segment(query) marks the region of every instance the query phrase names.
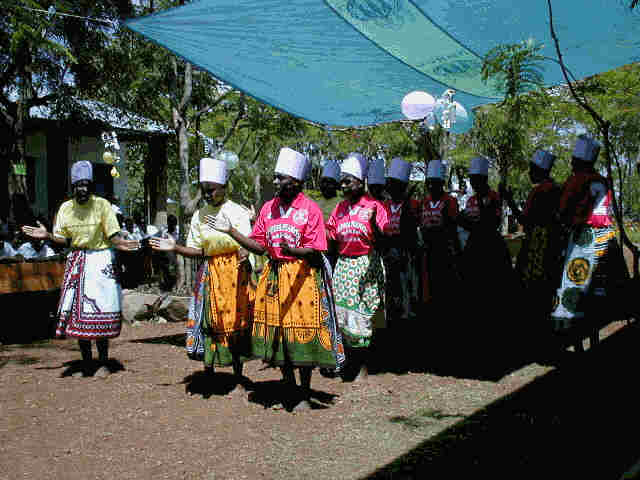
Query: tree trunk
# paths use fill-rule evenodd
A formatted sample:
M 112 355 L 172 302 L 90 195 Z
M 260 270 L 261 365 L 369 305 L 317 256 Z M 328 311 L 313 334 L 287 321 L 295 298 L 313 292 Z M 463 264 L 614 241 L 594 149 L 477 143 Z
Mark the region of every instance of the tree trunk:
M 150 202 L 151 220 L 156 227 L 161 228 L 167 226 L 167 185 L 168 181 L 167 174 L 167 143 L 166 138 L 162 137 L 153 138 L 149 141 L 150 161 L 151 178 L 150 179 Z

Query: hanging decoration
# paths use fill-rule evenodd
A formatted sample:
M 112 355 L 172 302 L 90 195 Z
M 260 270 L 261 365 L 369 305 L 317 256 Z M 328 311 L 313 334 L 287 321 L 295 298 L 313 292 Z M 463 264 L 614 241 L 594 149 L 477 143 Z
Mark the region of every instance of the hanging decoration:
M 421 91 L 414 91 L 404 96 L 401 105 L 402 111 L 406 118 L 413 120 L 423 120 L 432 112 L 435 104 L 436 103 L 434 97 L 428 93 Z
M 105 163 L 113 166 L 110 172 L 111 176 L 115 179 L 121 177 L 115 165 L 120 162 L 120 146 L 118 141 L 116 131 L 111 132 L 103 132 L 101 136 L 104 143 L 105 152 L 103 154 L 103 160 Z

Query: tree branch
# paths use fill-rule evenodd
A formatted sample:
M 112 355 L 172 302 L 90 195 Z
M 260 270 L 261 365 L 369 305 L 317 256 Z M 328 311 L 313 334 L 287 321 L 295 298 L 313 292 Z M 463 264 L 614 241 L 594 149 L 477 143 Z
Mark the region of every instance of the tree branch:
M 226 134 L 224 138 L 221 143 L 224 146 L 236 129 L 240 121 L 243 117 L 245 112 L 244 111 L 244 97 L 241 93 L 241 98 L 240 107 L 238 113 L 235 118 L 229 130 Z
M 551 0 L 547 0 L 549 13 L 549 19 L 551 35 L 553 39 L 563 75 L 573 98 L 583 109 L 589 113 L 600 132 L 604 143 L 604 154 L 606 162 L 607 175 L 610 184 L 609 188 L 614 191 L 611 154 L 612 148 L 609 133 L 610 122 L 605 120 L 587 103 L 586 99 L 579 98 L 571 82 L 568 77 L 553 24 L 553 17 Z M 626 232 L 623 215 L 615 194 L 611 195 L 614 214 L 619 229 L 622 242 L 632 252 L 633 258 L 633 266 L 634 278 L 640 277 L 640 251 L 630 240 Z M 639 0 L 634 0 L 633 6 Z

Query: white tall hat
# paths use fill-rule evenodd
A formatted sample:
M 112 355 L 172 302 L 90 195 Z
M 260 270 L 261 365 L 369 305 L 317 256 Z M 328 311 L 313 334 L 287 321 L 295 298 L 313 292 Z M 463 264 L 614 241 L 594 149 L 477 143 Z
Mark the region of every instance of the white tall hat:
M 274 172 L 277 173 L 290 176 L 299 180 L 304 180 L 308 170 L 307 164 L 308 160 L 306 156 L 288 147 L 284 147 L 280 150 Z
M 200 160 L 199 177 L 200 182 L 211 182 L 223 185 L 227 183 L 227 165 L 226 161 L 216 158 L 205 157 Z
M 470 175 L 476 174 L 481 175 L 488 176 L 489 163 L 487 158 L 478 156 L 479 157 L 475 157 L 471 160 L 471 164 L 469 170 Z
M 428 165 L 427 169 L 427 173 L 426 178 L 433 178 L 437 179 L 444 180 L 446 176 L 446 165 L 443 161 L 439 160 L 431 160 Z
M 575 157 L 581 160 L 592 163 L 596 160 L 600 150 L 601 144 L 593 139 L 583 135 L 579 135 L 577 138 L 573 153 L 573 157 Z
M 340 166 L 337 161 L 333 160 L 327 160 L 324 165 L 322 173 L 320 178 L 331 178 L 335 180 L 339 181 L 340 177 Z
M 71 170 L 71 183 L 72 185 L 81 180 L 86 180 L 93 181 L 93 173 L 92 164 L 88 161 L 77 161 L 72 165 Z
M 347 157 L 342 163 L 341 168 L 341 174 L 349 174 L 363 181 L 367 175 L 367 170 L 368 168 L 367 161 L 363 155 L 356 152 L 351 152 Z
M 392 158 L 391 164 L 389 168 L 388 177 L 396 179 L 408 183 L 412 167 L 411 163 L 405 161 L 399 157 Z
M 556 156 L 547 151 L 541 150 L 537 150 L 531 160 L 531 164 L 532 163 L 543 169 L 548 171 L 551 170 L 556 159 Z
M 371 160 L 368 167 L 367 181 L 369 185 L 383 185 L 386 183 L 385 178 L 385 164 L 383 158 L 377 157 Z

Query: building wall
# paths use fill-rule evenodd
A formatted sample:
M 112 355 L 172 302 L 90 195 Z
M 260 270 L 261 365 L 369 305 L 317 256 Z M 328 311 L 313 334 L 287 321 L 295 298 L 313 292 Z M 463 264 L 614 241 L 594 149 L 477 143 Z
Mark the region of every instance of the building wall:
M 49 196 L 50 168 L 64 168 L 66 172 L 67 185 L 70 185 L 70 167 L 74 162 L 82 160 L 89 161 L 95 165 L 104 165 L 104 170 L 110 170 L 111 166 L 107 165 L 103 160 L 104 146 L 101 139 L 90 137 L 82 137 L 78 140 L 69 140 L 68 145 L 68 158 L 60 158 L 55 156 L 57 152 L 47 152 L 47 144 L 46 131 L 32 133 L 27 138 L 27 155 L 33 157 L 35 161 L 35 196 L 33 203 L 33 213 L 47 215 L 51 206 L 49 204 Z M 121 206 L 127 205 L 127 175 L 124 166 L 126 162 L 126 142 L 121 142 L 120 161 L 115 166 L 120 174 L 119 178 L 112 179 L 113 192 L 120 200 Z M 47 153 L 52 157 L 47 159 Z

